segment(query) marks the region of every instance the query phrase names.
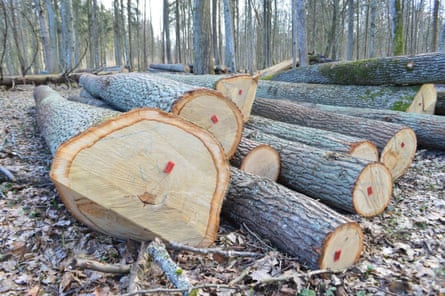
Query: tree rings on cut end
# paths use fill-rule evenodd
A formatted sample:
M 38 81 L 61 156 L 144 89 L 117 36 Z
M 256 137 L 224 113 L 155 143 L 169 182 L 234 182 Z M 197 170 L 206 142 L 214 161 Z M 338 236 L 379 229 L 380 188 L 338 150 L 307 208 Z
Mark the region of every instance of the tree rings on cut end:
M 220 210 L 230 177 L 230 171 L 222 147 L 210 133 L 185 120 L 157 109 L 144 108 L 131 111 L 89 129 L 61 145 L 55 155 L 50 175 L 66 206 L 77 219 L 94 229 L 116 237 L 140 240 L 152 240 L 156 235 L 166 240 L 175 241 L 195 246 L 208 246 L 215 240 L 219 224 Z
M 359 258 L 362 252 L 363 246 L 363 234 L 359 225 L 354 222 L 349 222 L 341 225 L 328 235 L 323 244 L 323 246 L 319 260 L 320 269 L 328 269 L 336 271 L 339 270 L 343 270 L 354 264 Z
M 393 179 L 394 180 L 401 176 L 408 169 L 412 162 L 414 158 L 416 151 L 417 145 L 417 141 L 415 132 L 410 128 L 403 128 L 394 135 L 387 143 L 381 153 L 380 160 L 391 172 Z
M 199 89 L 187 92 L 177 100 L 177 102 L 173 105 L 172 112 L 206 130 L 215 136 L 220 142 L 228 159 L 234 154 L 241 139 L 243 124 L 242 114 L 234 102 L 224 96 L 219 92 L 207 89 Z
M 375 144 L 370 141 L 362 141 L 352 147 L 349 153 L 352 156 L 356 158 L 372 161 L 377 161 L 379 160 L 379 156 L 378 149 Z
M 277 150 L 268 145 L 263 144 L 256 147 L 249 152 L 244 158 L 241 163 L 240 169 L 249 173 L 259 176 L 268 178 L 275 181 L 277 180 L 279 175 L 280 169 L 280 156 Z
M 388 205 L 390 201 L 392 193 L 392 180 L 391 173 L 387 167 L 380 163 L 369 163 L 362 171 L 357 179 L 354 187 L 352 200 L 355 211 L 359 214 L 366 217 L 370 217 L 378 215 L 383 212 Z
M 411 104 L 407 109 L 406 112 L 424 114 L 434 114 L 437 101 L 437 92 L 435 88 L 434 84 L 425 84 L 421 86 L 418 92 L 415 96 Z

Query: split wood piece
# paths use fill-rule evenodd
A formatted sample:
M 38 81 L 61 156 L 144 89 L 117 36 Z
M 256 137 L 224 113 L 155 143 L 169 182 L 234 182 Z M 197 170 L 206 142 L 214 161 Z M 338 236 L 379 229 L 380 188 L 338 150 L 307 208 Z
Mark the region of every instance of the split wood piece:
M 368 140 L 358 138 L 334 132 L 287 123 L 274 120 L 264 117 L 252 115 L 244 127 L 256 130 L 282 138 L 326 150 L 348 154 L 354 157 L 371 161 L 378 161 L 379 157 L 377 148 L 375 144 Z
M 120 110 L 125 111 L 140 107 L 148 107 L 157 108 L 177 115 L 212 133 L 221 143 L 228 158 L 233 155 L 240 140 L 243 126 L 242 115 L 236 105 L 217 91 L 208 89 L 200 89 L 195 87 L 152 75 L 139 73 L 121 73 L 109 76 L 81 75 L 80 84 L 92 95 L 100 98 Z
M 304 106 L 310 107 L 322 111 L 326 111 L 335 113 L 388 122 L 405 125 L 411 128 L 416 134 L 418 145 L 423 148 L 436 149 L 445 151 L 445 117 L 436 115 L 422 114 L 402 112 L 387 110 L 361 108 L 341 107 L 316 104 L 305 104 Z
M 369 86 L 347 85 L 322 84 L 295 83 L 276 81 L 270 81 L 260 80 L 258 84 L 256 95 L 261 98 L 286 99 L 295 102 L 306 102 L 330 105 L 385 109 L 390 109 L 404 111 L 410 105 L 417 93 L 427 97 L 427 94 L 423 94 L 418 86 Z
M 269 145 L 259 143 L 243 137 L 236 152 L 230 161 L 232 165 L 242 170 L 259 176 L 266 177 L 275 181 L 278 179 L 280 168 L 280 156 L 278 152 Z
M 397 56 L 367 59 L 355 61 L 345 61 L 313 65 L 294 69 L 280 73 L 273 77 L 271 80 L 293 82 L 318 83 L 332 84 L 379 85 L 395 84 L 396 85 L 415 85 L 427 83 L 445 83 L 445 53 L 435 52 L 415 55 Z
M 270 145 L 280 153 L 281 163 L 280 175 L 278 181 L 290 188 L 319 200 L 331 206 L 367 217 L 379 215 L 389 204 L 392 192 L 392 180 L 390 171 L 382 164 L 358 159 L 345 154 L 328 151 L 282 139 L 256 131 L 245 131 L 245 138 Z
M 227 97 L 231 99 L 240 108 L 245 123 L 248 120 L 251 112 L 252 105 L 256 95 L 256 91 L 258 83 L 259 76 L 253 76 L 243 74 L 237 75 L 182 75 L 162 74 L 163 77 L 183 83 L 198 86 L 215 89 L 223 93 Z
M 155 236 L 195 246 L 208 246 L 214 241 L 219 225 L 219 213 L 229 180 L 229 168 L 221 146 L 212 135 L 195 125 L 174 115 L 150 108 L 138 109 L 123 114 L 105 109 L 68 101 L 48 87 L 41 86 L 35 89 L 34 94 L 36 101 L 39 127 L 54 155 L 50 176 L 67 208 L 77 219 L 95 230 L 117 237 L 139 240 L 151 240 Z
M 153 69 L 156 70 L 171 72 L 175 72 L 190 73 L 190 68 L 188 65 L 182 64 L 150 64 L 149 66 L 149 70 Z
M 300 193 L 291 190 L 266 178 L 256 176 L 232 167 L 231 172 L 231 180 L 228 193 L 225 199 L 222 211 L 224 215 L 239 225 L 244 224 L 256 233 L 266 238 L 279 248 L 292 256 L 296 256 L 311 269 L 323 269 L 340 270 L 348 268 L 358 260 L 363 248 L 363 234 L 359 225 L 324 205 Z
M 412 104 L 407 108 L 406 112 L 424 114 L 434 114 L 436 104 L 437 100 L 437 92 L 433 84 L 424 84 L 414 98 Z
M 155 238 L 147 247 L 147 252 L 151 257 L 156 264 L 160 267 L 169 280 L 173 283 L 175 287 L 179 289 L 184 290 L 183 295 L 189 295 L 189 291 L 191 288 L 190 284 L 188 280 L 185 276 L 183 270 L 174 263 L 167 251 L 165 246 L 159 239 Z
M 291 69 L 292 67 L 292 63 L 293 63 L 292 59 L 289 59 L 262 70 L 260 72 L 261 77 L 266 79 L 268 77 L 275 75 L 280 72 Z M 300 63 L 299 62 L 298 58 L 296 61 L 296 64 Z
M 401 176 L 409 167 L 413 160 L 416 151 L 417 143 L 415 132 L 410 128 L 403 125 L 385 122 L 322 111 L 317 110 L 287 101 L 268 99 L 261 99 L 257 98 L 254 103 L 252 111 L 254 114 L 280 121 L 321 129 L 332 131 L 361 138 L 365 137 L 377 145 L 380 155 L 380 161 L 386 165 L 390 170 L 394 180 Z

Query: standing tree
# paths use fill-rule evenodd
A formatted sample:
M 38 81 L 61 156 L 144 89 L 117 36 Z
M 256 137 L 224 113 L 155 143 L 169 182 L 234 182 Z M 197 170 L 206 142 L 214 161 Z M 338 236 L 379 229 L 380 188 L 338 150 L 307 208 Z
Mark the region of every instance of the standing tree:
M 194 0 L 193 15 L 193 55 L 194 63 L 193 70 L 195 74 L 207 74 L 213 72 L 212 61 L 211 33 L 210 18 L 210 1 L 206 0 Z
M 390 3 L 391 25 L 392 41 L 392 52 L 394 56 L 403 55 L 404 51 L 404 43 L 403 20 L 403 13 L 401 0 L 391 0 Z
M 436 51 L 438 47 L 437 45 L 438 35 L 439 14 L 440 1 L 441 0 L 436 0 L 434 1 L 433 14 L 432 33 L 432 51 Z
M 44 56 L 43 54 L 45 67 L 46 72 L 51 73 L 54 71 L 54 64 L 52 48 L 50 45 L 50 42 L 48 30 L 45 20 L 45 17 L 44 10 L 41 4 L 40 0 L 34 0 L 34 4 L 38 14 L 40 30 L 41 40 L 43 46 Z
M 324 56 L 331 56 L 333 60 L 337 58 L 337 53 L 336 49 L 337 43 L 337 28 L 338 18 L 339 4 L 339 0 L 334 0 L 333 3 L 332 19 L 330 32 Z
M 230 67 L 232 73 L 235 73 L 236 69 L 235 61 L 234 48 L 233 30 L 232 23 L 231 15 L 230 11 L 229 0 L 224 0 L 224 11 L 225 33 L 226 45 L 225 64 Z
M 92 5 L 92 30 L 93 35 L 92 42 L 92 49 L 93 49 L 92 53 L 90 52 L 94 57 L 94 68 L 98 69 L 99 65 L 99 34 L 97 16 L 97 0 L 93 0 Z
M 113 25 L 114 31 L 114 39 L 115 59 L 116 65 L 121 66 L 122 64 L 121 55 L 122 57 L 121 50 L 121 44 L 120 40 L 121 36 L 121 32 L 119 5 L 119 0 L 115 0 L 113 1 L 114 15 L 114 27 Z
M 213 55 L 215 60 L 215 64 L 218 65 L 220 64 L 219 50 L 218 47 L 218 26 L 217 22 L 218 8 L 218 0 L 212 0 L 212 41 Z
M 163 3 L 163 28 L 165 44 L 164 43 L 165 48 L 166 58 L 167 63 L 170 64 L 172 63 L 171 50 L 170 30 L 169 27 L 169 2 L 168 0 L 164 0 Z
M 354 28 L 354 0 L 348 0 L 348 21 L 347 42 L 347 46 L 346 59 L 348 60 L 352 60 L 353 56 L 353 42 L 354 36 L 353 38 Z
M 181 19 L 179 11 L 179 5 L 180 1 L 178 0 L 176 0 L 175 3 L 175 25 L 176 45 L 176 51 L 177 57 L 176 59 L 177 63 L 182 63 L 181 41 L 180 28 L 180 21 Z
M 375 27 L 375 23 L 376 11 L 377 5 L 376 0 L 370 0 L 370 19 L 369 38 L 369 48 L 368 57 L 370 58 L 374 57 L 374 47 Z
M 438 51 L 443 52 L 445 51 L 445 19 L 443 24 L 441 33 L 438 47 Z
M 297 40 L 298 48 L 299 62 L 301 67 L 306 66 L 308 65 L 308 61 L 307 38 L 306 30 L 305 13 L 305 0 L 296 0 L 297 28 Z

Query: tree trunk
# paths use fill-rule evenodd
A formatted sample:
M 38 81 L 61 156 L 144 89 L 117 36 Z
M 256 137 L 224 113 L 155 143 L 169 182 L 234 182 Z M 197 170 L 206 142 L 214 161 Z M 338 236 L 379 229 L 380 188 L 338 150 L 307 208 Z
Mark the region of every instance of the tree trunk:
M 438 32 L 439 16 L 440 0 L 434 0 L 433 14 L 432 33 L 432 51 L 436 51 L 438 48 L 437 44 L 438 38 Z
M 340 215 L 334 211 L 312 199 L 278 184 L 268 179 L 246 173 L 231 167 L 231 181 L 228 193 L 225 199 L 222 210 L 224 215 L 239 225 L 246 224 L 252 231 L 269 240 L 280 249 L 293 256 L 296 256 L 311 269 L 321 269 L 342 270 L 354 264 L 359 258 L 363 248 L 363 235 L 359 225 Z
M 441 52 L 445 52 L 445 19 L 442 26 L 442 28 L 439 40 L 438 51 Z
M 230 161 L 232 165 L 242 170 L 255 175 L 265 177 L 275 181 L 278 179 L 280 168 L 280 155 L 276 150 L 269 145 L 259 143 L 246 138 L 242 138 L 237 148 L 237 150 Z
M 306 28 L 305 13 L 306 15 L 305 6 L 305 0 L 296 0 L 297 26 L 297 34 L 298 54 L 300 67 L 306 67 L 309 63 L 308 59 L 307 40 Z
M 405 110 L 399 110 L 413 113 L 428 114 L 434 114 L 435 106 L 437 102 L 437 92 L 433 84 L 424 84 L 420 89 L 418 95 L 417 93 L 409 107 Z
M 269 145 L 279 152 L 281 160 L 281 167 L 278 182 L 292 189 L 312 197 L 338 209 L 368 217 L 378 215 L 384 211 L 390 201 L 392 190 L 392 182 L 391 173 L 383 164 L 355 158 L 344 154 L 325 150 L 295 142 L 290 141 L 256 131 L 247 130 L 244 134 L 246 138 Z
M 193 27 L 193 62 L 194 66 L 193 69 L 193 73 L 198 74 L 205 74 L 212 73 L 213 68 L 212 57 L 211 37 L 210 16 L 210 0 L 194 0 Z
M 434 115 L 410 113 L 386 110 L 358 108 L 331 106 L 315 104 L 307 105 L 318 110 L 325 111 L 376 120 L 405 125 L 411 128 L 416 133 L 418 145 L 423 148 L 436 149 L 445 151 L 445 117 Z
M 63 65 L 64 71 L 68 73 L 72 70 L 73 65 L 72 64 L 73 43 L 72 20 L 72 10 L 71 8 L 72 4 L 71 0 L 64 0 L 60 2 L 61 15 L 62 23 L 62 31 L 63 57 L 63 61 L 64 61 Z
M 170 26 L 169 17 L 169 2 L 168 0 L 164 0 L 163 3 L 163 29 L 165 37 L 165 50 L 166 54 L 167 64 L 171 64 L 172 62 L 171 52 L 170 31 L 169 24 Z
M 125 111 L 140 107 L 147 107 L 158 108 L 167 112 L 171 112 L 184 118 L 209 131 L 220 141 L 228 157 L 232 156 L 240 140 L 243 122 L 242 115 L 235 104 L 220 93 L 209 89 L 202 89 L 153 75 L 138 73 L 120 73 L 108 76 L 82 75 L 80 79 L 80 85 L 93 95 L 102 99 L 120 110 Z
M 121 66 L 122 64 L 121 41 L 120 43 L 121 37 L 121 31 L 119 7 L 119 0 L 113 0 L 114 16 L 113 31 L 114 29 L 114 42 L 115 58 L 115 62 L 117 66 Z
M 264 117 L 256 116 L 251 116 L 245 127 L 251 129 L 260 131 L 264 133 L 276 136 L 283 139 L 300 143 L 321 149 L 348 154 L 354 157 L 371 161 L 378 161 L 378 150 L 374 143 L 367 140 L 338 133 L 324 130 L 306 127 L 273 120 Z
M 175 72 L 190 73 L 190 68 L 188 65 L 184 64 L 150 64 L 149 67 L 150 69 L 170 72 Z
M 397 56 L 405 54 L 404 53 L 404 46 L 405 44 L 403 26 L 403 18 L 402 1 L 400 0 L 391 0 L 393 8 L 391 12 L 395 14 L 392 16 L 393 20 L 393 41 L 392 40 L 393 46 L 393 56 Z
M 50 42 L 51 51 L 53 54 L 53 56 L 51 56 L 51 65 L 54 67 L 50 69 L 50 73 L 54 73 L 58 71 L 57 62 L 59 60 L 58 56 L 56 30 L 57 30 L 54 12 L 52 5 L 51 0 L 44 0 L 46 1 L 46 5 L 48 16 L 48 23 Z
M 218 229 L 220 208 L 228 185 L 230 172 L 222 148 L 211 135 L 194 125 L 173 115 L 154 109 L 139 109 L 123 114 L 118 112 L 68 101 L 46 86 L 36 87 L 34 93 L 37 109 L 37 119 L 41 132 L 54 155 L 50 176 L 66 206 L 77 219 L 94 229 L 113 236 L 138 240 L 152 240 L 156 235 L 166 240 L 179 241 L 196 246 L 208 246 L 214 241 Z
M 229 66 L 231 70 L 232 74 L 236 72 L 234 45 L 233 31 L 231 15 L 230 11 L 229 0 L 224 0 L 224 12 L 225 34 L 226 44 L 225 64 Z
M 4 76 L 2 80 L 0 80 L 0 86 L 13 87 L 20 84 L 26 85 L 27 84 L 39 85 L 52 83 L 56 84 L 60 84 L 73 82 L 77 82 L 80 76 L 74 73 L 69 75 L 61 74 L 38 75 L 16 76 Z
M 369 39 L 369 45 L 368 58 L 373 58 L 374 56 L 374 46 L 375 26 L 376 28 L 375 22 L 377 5 L 376 0 L 371 0 L 369 6 L 370 4 L 370 9 L 369 7 L 370 13 L 370 20 Z
M 44 10 L 41 4 L 40 0 L 34 0 L 34 4 L 36 8 L 38 14 L 39 20 L 40 31 L 42 43 L 44 54 L 44 59 L 45 69 L 48 73 L 52 73 L 54 66 L 52 63 L 53 61 L 52 54 L 53 56 L 52 48 L 50 45 L 49 33 L 48 32 L 47 26 L 45 22 L 45 17 Z
M 352 60 L 353 56 L 353 45 L 354 37 L 353 39 L 354 29 L 354 0 L 348 0 L 348 23 L 347 40 L 346 59 L 348 60 Z
M 256 98 L 252 110 L 253 114 L 264 116 L 272 119 L 341 133 L 361 138 L 365 137 L 375 143 L 379 150 L 380 154 L 380 161 L 386 165 L 390 170 L 394 180 L 401 176 L 408 168 L 412 162 L 415 154 L 417 145 L 416 136 L 413 130 L 403 125 L 382 122 L 373 120 L 326 112 L 316 110 L 289 102 L 276 100 L 260 99 Z
M 339 62 L 319 64 L 287 71 L 274 76 L 272 79 L 278 81 L 335 84 L 381 85 L 386 84 L 406 85 L 406 84 L 445 83 L 445 53 L 427 53 L 413 56 L 386 57 L 373 59 L 368 59 L 351 62 Z

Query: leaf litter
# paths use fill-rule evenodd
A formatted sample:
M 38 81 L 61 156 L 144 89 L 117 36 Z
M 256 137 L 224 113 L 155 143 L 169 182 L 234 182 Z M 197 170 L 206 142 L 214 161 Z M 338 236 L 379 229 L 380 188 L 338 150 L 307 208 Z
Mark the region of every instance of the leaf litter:
M 419 150 L 409 170 L 395 182 L 392 201 L 383 214 L 372 218 L 365 218 L 354 215 L 348 216 L 360 224 L 365 234 L 364 251 L 359 261 L 345 271 L 339 272 L 309 270 L 297 260 L 273 248 L 265 238 L 260 238 L 245 227 L 235 228 L 223 219 L 218 237 L 213 246 L 222 249 L 262 253 L 262 257 L 226 257 L 216 254 L 199 254 L 184 250 L 169 250 L 172 257 L 182 269 L 192 285 L 209 285 L 198 290 L 198 295 L 445 295 L 445 151 Z M 19 86 L 11 90 L 0 90 L 0 165 L 13 175 L 14 179 L 0 171 L 0 295 L 119 295 L 127 293 L 129 274 L 114 274 L 76 268 L 74 259 L 86 259 L 108 264 L 124 265 L 135 263 L 138 257 L 139 242 L 119 240 L 91 230 L 76 221 L 65 208 L 48 176 L 51 163 L 51 154 L 39 132 L 35 119 L 35 109 L 31 86 Z M 147 261 L 140 268 L 140 276 L 137 283 L 140 289 L 173 288 L 160 269 Z M 63 86 L 52 86 L 64 96 L 78 94 L 79 89 Z

